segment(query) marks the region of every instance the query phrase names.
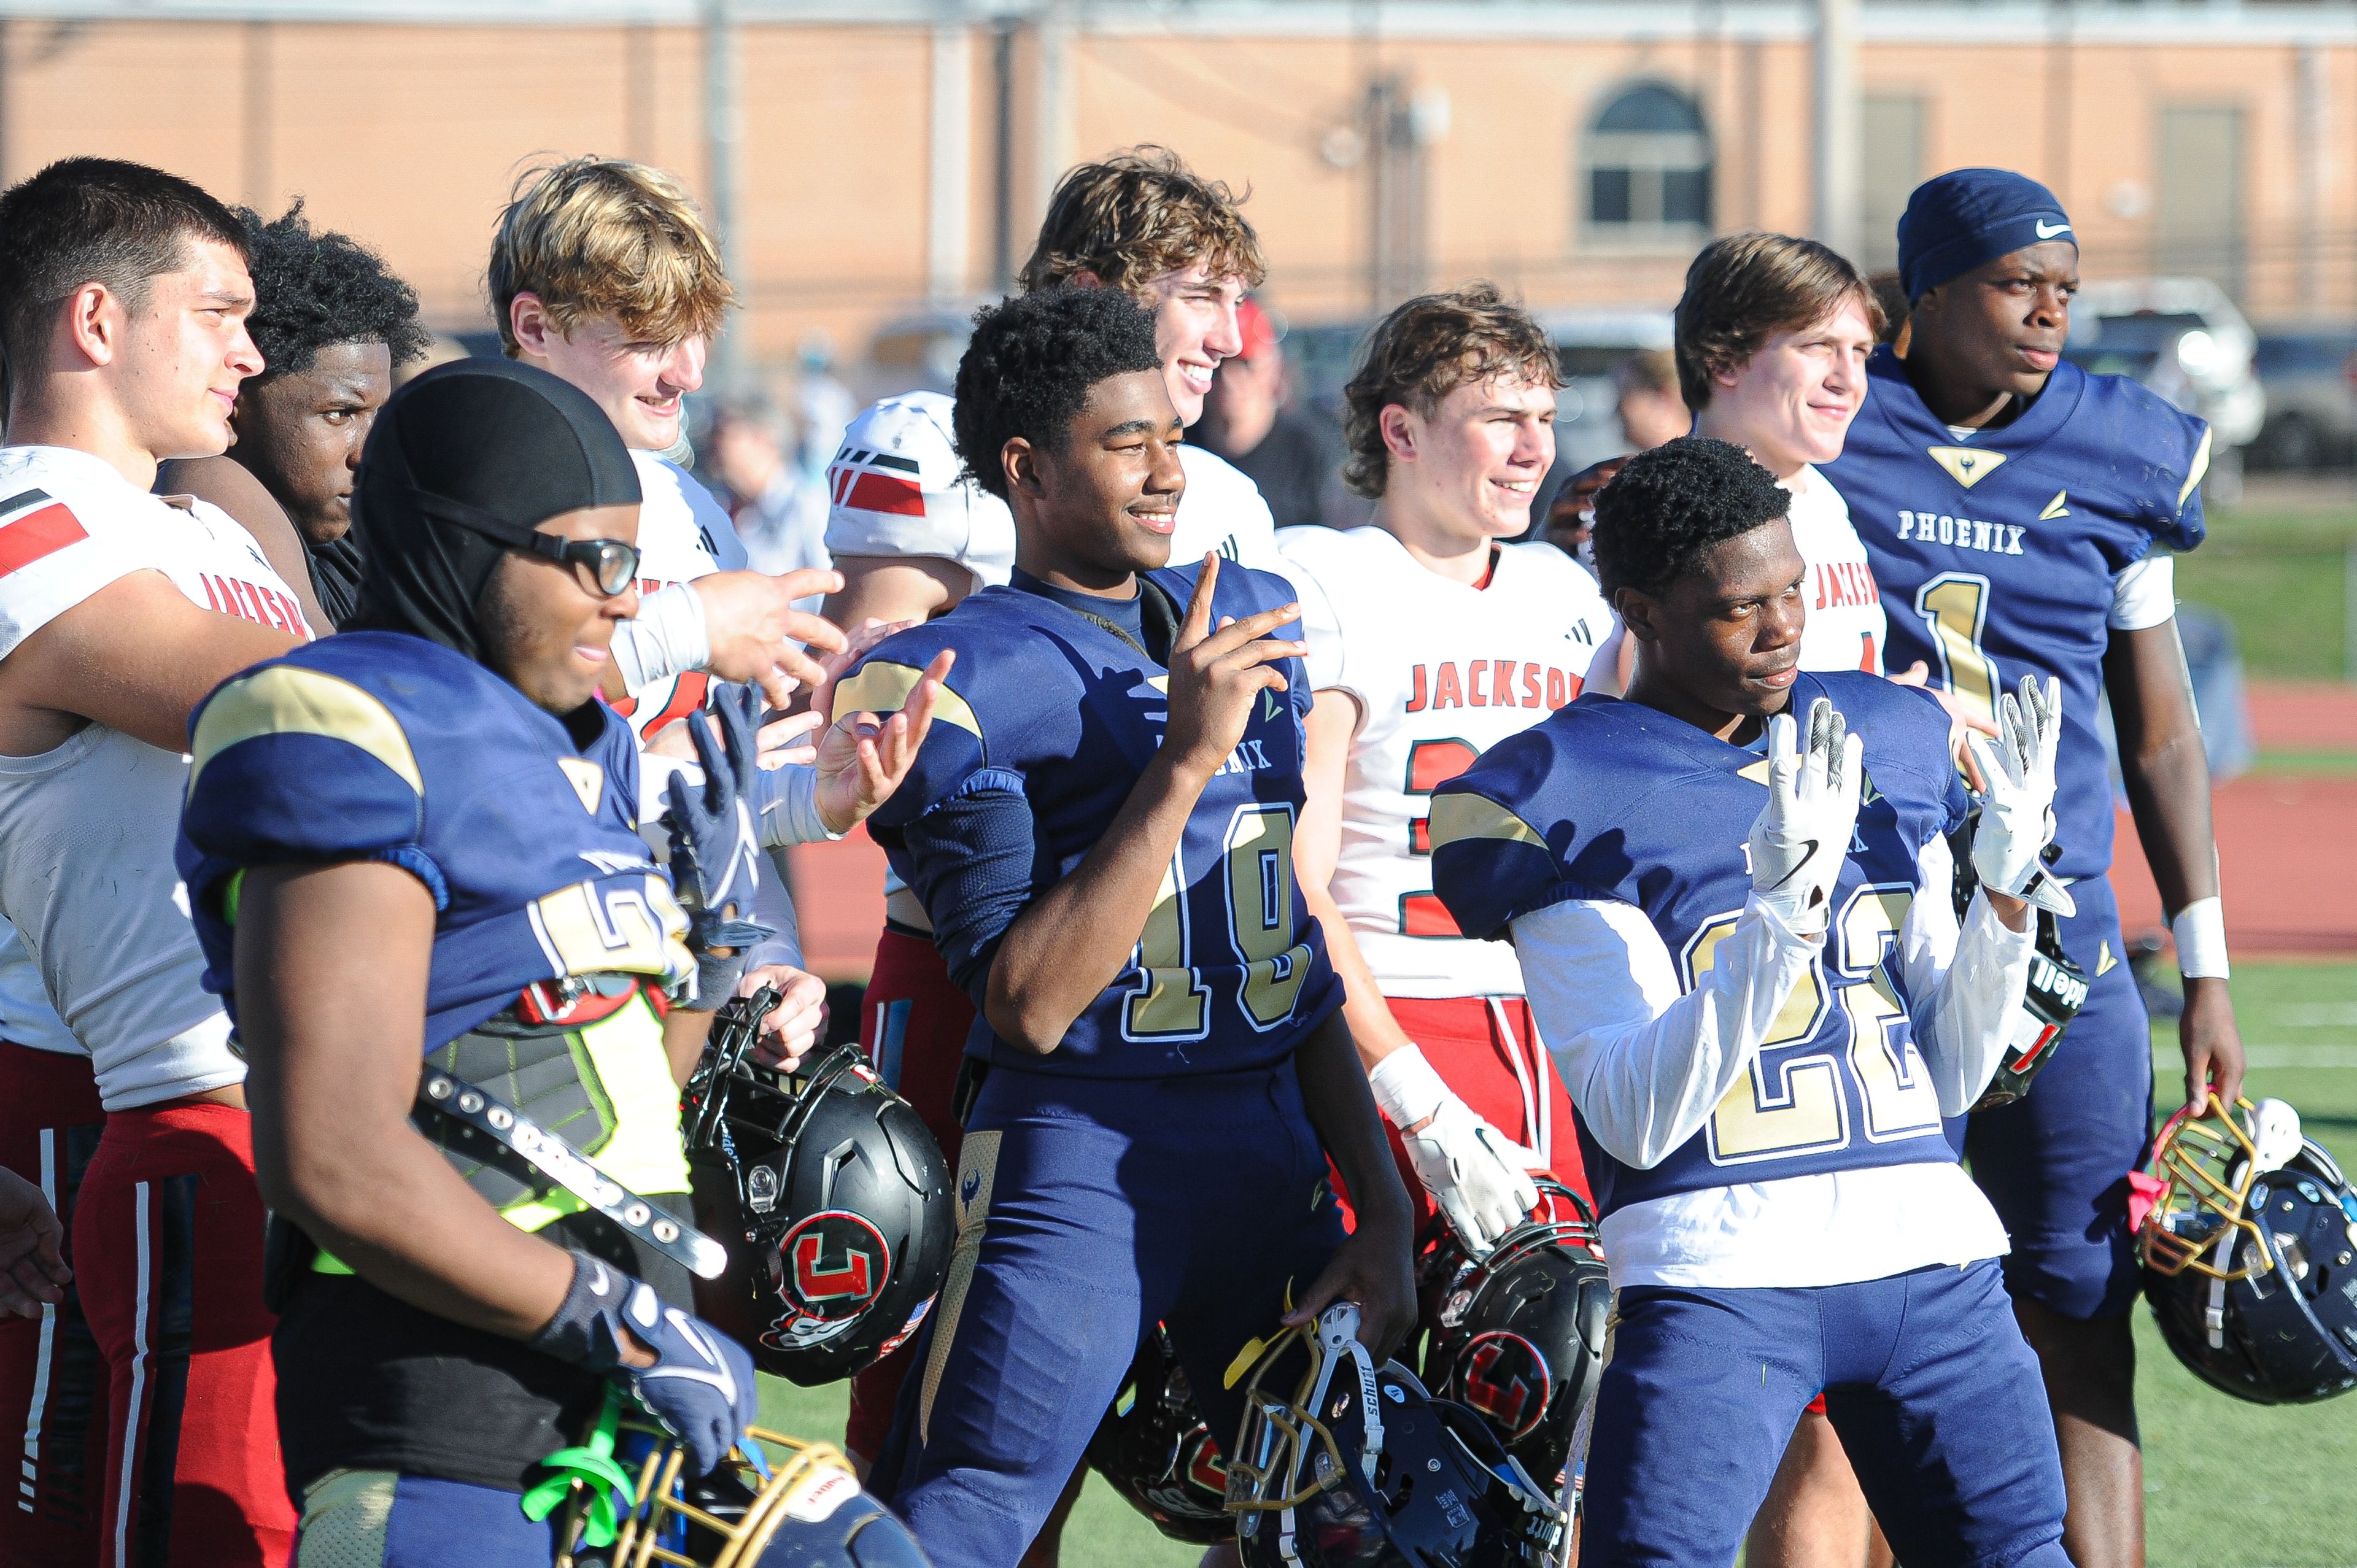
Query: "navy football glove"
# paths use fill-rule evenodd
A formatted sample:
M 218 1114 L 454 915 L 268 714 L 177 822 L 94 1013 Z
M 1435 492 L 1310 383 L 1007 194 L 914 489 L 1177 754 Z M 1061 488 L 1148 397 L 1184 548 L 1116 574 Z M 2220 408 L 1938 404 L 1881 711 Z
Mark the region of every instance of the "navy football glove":
M 721 721 L 718 736 L 703 710 L 690 714 L 685 722 L 705 777 L 699 791 L 680 776 L 673 779 L 663 817 L 672 845 L 671 867 L 681 905 L 691 915 L 689 946 L 701 954 L 722 949 L 742 955 L 771 930 L 750 918 L 760 853 L 751 809 L 757 768 L 756 722 L 761 698 L 753 687 L 724 688 L 713 709 Z M 717 988 L 702 983 L 698 995 L 710 1006 L 726 1000 L 735 978 Z
M 576 1250 L 574 1280 L 560 1311 L 531 1343 L 544 1354 L 623 1381 L 647 1411 L 684 1445 L 693 1475 L 707 1475 L 725 1460 L 758 1412 L 754 1367 L 748 1352 L 728 1336 L 682 1309 L 663 1304 L 651 1286 Z M 654 1365 L 641 1368 L 622 1364 L 622 1350 L 633 1338 L 655 1355 Z

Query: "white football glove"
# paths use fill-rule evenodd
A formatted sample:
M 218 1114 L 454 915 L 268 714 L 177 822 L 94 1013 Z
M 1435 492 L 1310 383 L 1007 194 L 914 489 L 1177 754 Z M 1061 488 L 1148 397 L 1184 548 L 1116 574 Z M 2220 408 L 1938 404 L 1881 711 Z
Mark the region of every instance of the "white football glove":
M 1796 749 L 1796 725 L 1789 714 L 1771 715 L 1768 727 L 1768 799 L 1749 832 L 1749 850 L 1756 898 L 1804 936 L 1823 933 L 1829 922 L 1833 892 L 1852 843 L 1863 782 L 1861 739 L 1847 733 L 1845 719 L 1827 699 L 1818 698 L 1810 707 L 1806 751 Z
M 1966 742 L 1985 786 L 1971 852 L 1974 868 L 1985 888 L 2023 899 L 2061 917 L 2075 913 L 2075 900 L 2045 868 L 2041 857 L 2056 832 L 2053 804 L 2061 721 L 2059 680 L 2049 676 L 2042 689 L 2034 676 L 2023 676 L 2018 693 L 2001 693 L 1996 716 L 1998 734 L 1995 738 L 1971 733 Z
M 1370 1072 L 1370 1084 L 1381 1110 L 1400 1132 L 1413 1167 L 1454 1230 L 1474 1257 L 1484 1255 L 1538 1205 L 1539 1193 L 1525 1166 L 1538 1159 L 1471 1112 L 1440 1078 L 1413 1044 L 1383 1058 Z M 1405 1129 L 1425 1122 L 1413 1133 Z

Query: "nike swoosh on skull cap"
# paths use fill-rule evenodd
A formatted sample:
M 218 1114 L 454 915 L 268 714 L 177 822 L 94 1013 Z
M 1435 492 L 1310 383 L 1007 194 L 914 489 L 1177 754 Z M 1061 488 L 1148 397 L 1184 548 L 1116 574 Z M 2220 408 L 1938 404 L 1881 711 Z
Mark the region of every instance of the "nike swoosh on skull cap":
M 2072 231 L 2072 226 L 2066 222 L 2057 225 L 2050 226 L 2044 220 L 2037 220 L 2035 223 L 2035 232 L 2041 241 Z

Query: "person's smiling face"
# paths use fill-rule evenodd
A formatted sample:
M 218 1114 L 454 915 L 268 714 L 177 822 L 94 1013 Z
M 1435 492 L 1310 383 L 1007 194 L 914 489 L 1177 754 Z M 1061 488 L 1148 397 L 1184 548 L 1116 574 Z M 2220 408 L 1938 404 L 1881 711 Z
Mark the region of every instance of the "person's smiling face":
M 1164 274 L 1143 285 L 1139 299 L 1154 317 L 1157 349 L 1162 360 L 1168 398 L 1186 426 L 1199 421 L 1221 362 L 1242 352 L 1243 340 L 1236 310 L 1245 293 L 1244 280 L 1237 276 L 1214 277 L 1207 264 L 1200 263 Z
M 477 609 L 483 630 L 483 661 L 545 711 L 564 715 L 590 700 L 609 671 L 615 625 L 636 615 L 640 598 L 634 586 L 610 597 L 601 595 L 583 567 L 511 549 L 503 554 Z M 536 532 L 573 541 L 612 540 L 637 542 L 640 507 L 635 502 L 570 510 L 540 523 Z
M 1023 492 L 1031 521 L 1019 542 L 1018 564 L 1042 578 L 1092 591 L 1117 588 L 1135 574 L 1168 564 L 1186 476 L 1178 456 L 1184 432 L 1160 374 L 1142 370 L 1098 381 L 1060 446 L 1034 450 L 1028 443 L 1009 442 L 1009 481 Z
M 1745 446 L 1761 465 L 1781 479 L 1792 479 L 1804 465 L 1830 463 L 1840 456 L 1846 432 L 1863 403 L 1867 389 L 1867 362 L 1877 342 L 1863 300 L 1852 296 L 1824 318 L 1797 329 L 1774 332 L 1746 363 L 1714 373 L 1711 401 L 1704 412 L 1703 433 Z

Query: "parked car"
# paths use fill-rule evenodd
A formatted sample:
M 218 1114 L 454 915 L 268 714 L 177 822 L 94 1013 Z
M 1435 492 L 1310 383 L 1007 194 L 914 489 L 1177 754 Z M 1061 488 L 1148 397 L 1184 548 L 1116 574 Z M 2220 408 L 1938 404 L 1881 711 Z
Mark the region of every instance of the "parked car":
M 2349 463 L 2357 454 L 2357 333 L 2342 331 L 2271 335 L 2259 338 L 2254 363 L 2266 396 L 2266 418 L 2250 452 L 2253 461 L 2272 468 L 2302 468 Z
M 2215 284 L 2201 278 L 2156 278 L 2089 284 L 2073 302 L 2066 356 L 2090 371 L 2130 375 L 2178 407 L 2208 420 L 2213 431 L 2211 470 L 2204 492 L 2230 505 L 2239 498 L 2243 449 L 2261 433 L 2267 397 L 2253 367 L 2257 339 L 2246 319 Z

